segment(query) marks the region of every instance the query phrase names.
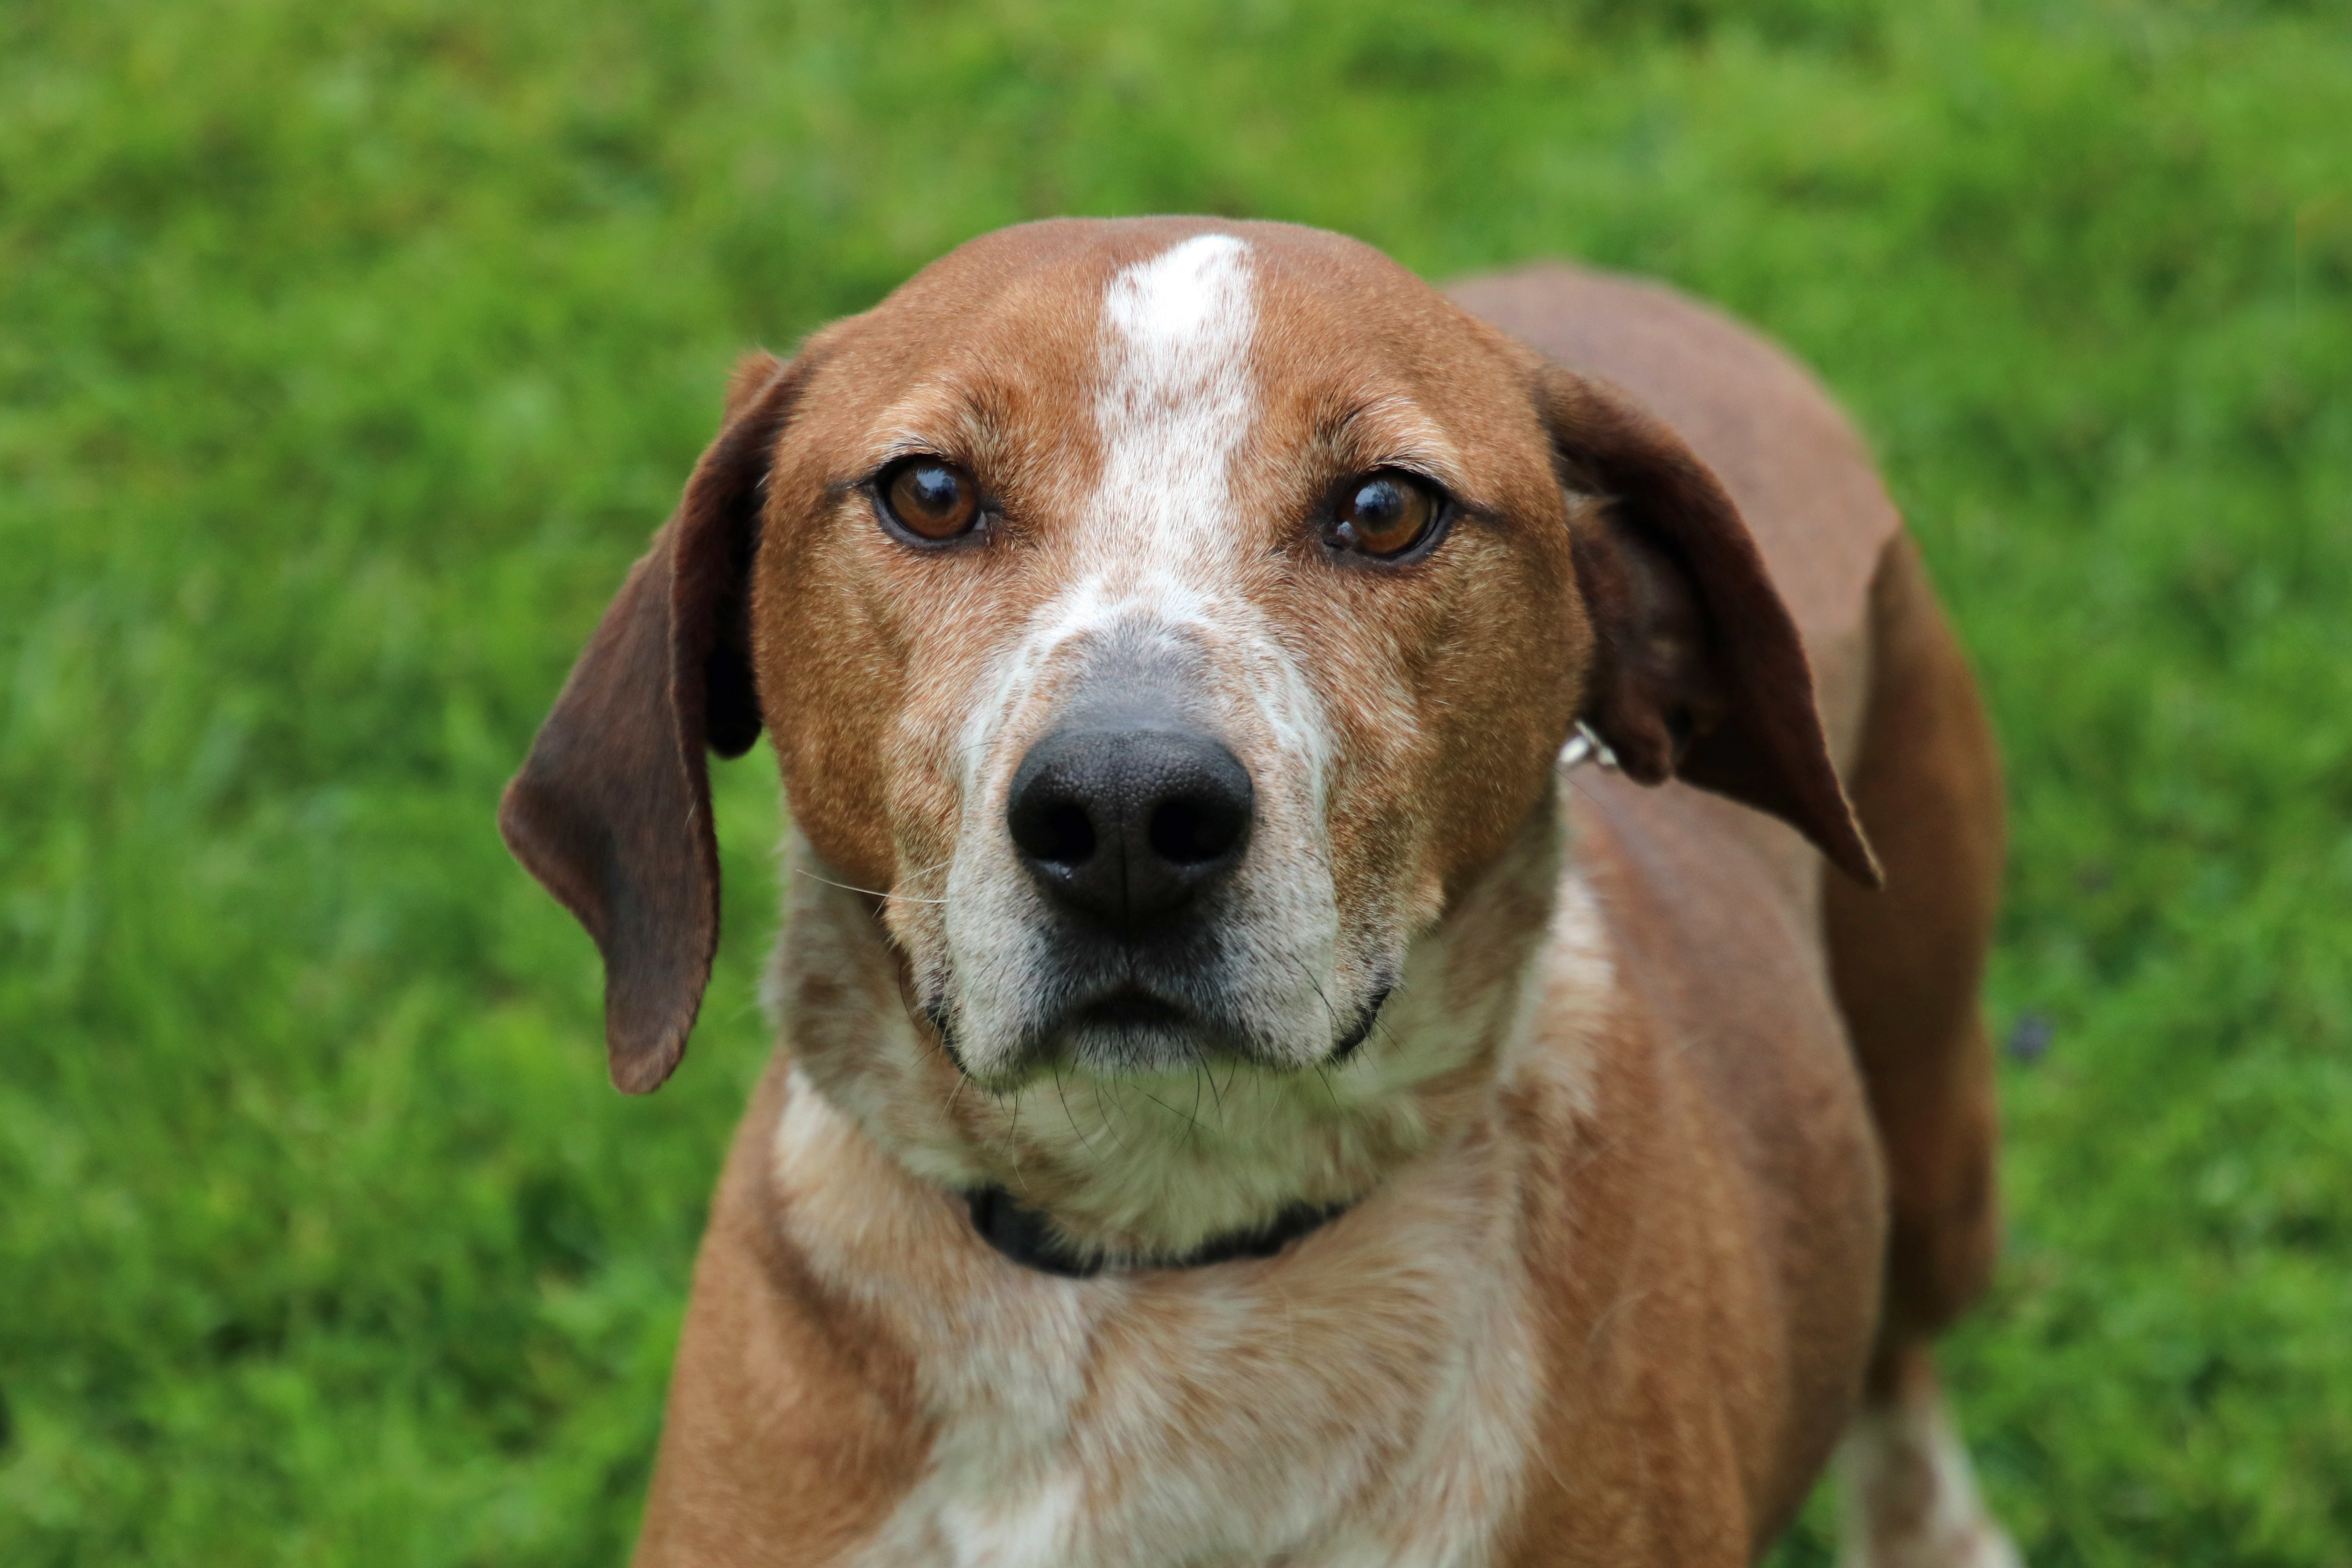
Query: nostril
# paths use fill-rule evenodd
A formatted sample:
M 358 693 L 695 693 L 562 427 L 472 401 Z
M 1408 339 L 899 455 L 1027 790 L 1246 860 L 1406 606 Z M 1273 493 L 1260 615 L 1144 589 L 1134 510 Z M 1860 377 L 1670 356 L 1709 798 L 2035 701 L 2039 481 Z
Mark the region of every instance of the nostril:
M 1169 863 L 1190 866 L 1215 861 L 1227 856 L 1240 841 L 1248 825 L 1247 812 L 1236 803 L 1223 798 L 1178 796 L 1162 802 L 1152 814 L 1148 826 L 1148 839 L 1154 853 Z
M 1079 864 L 1092 858 L 1096 845 L 1096 835 L 1089 816 L 1082 806 L 1069 801 L 1055 804 L 1041 815 L 1037 846 L 1034 852 L 1041 858 L 1067 864 Z
M 1017 847 L 1031 858 L 1042 862 L 1072 867 L 1085 864 L 1095 853 L 1097 837 L 1091 819 L 1083 805 L 1067 798 L 1055 800 L 1024 801 L 1013 815 L 1010 827 Z

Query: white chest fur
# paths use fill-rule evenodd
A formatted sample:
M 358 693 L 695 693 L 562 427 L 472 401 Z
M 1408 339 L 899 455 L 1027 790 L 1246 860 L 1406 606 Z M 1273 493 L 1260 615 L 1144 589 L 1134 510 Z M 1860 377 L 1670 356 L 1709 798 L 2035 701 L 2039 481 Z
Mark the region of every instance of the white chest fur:
M 1361 1205 L 1269 1260 L 1073 1281 L 1028 1271 L 988 1251 L 949 1202 L 903 1173 L 796 1072 L 778 1133 L 775 1171 L 790 1232 L 815 1270 L 914 1353 L 919 1397 L 938 1433 L 923 1474 L 854 1563 L 1008 1568 L 1282 1564 L 1296 1568 L 1479 1564 L 1515 1499 L 1530 1434 L 1537 1378 L 1525 1280 L 1513 1243 L 1519 1175 L 1507 1142 L 1483 1130 L 1398 1177 Z

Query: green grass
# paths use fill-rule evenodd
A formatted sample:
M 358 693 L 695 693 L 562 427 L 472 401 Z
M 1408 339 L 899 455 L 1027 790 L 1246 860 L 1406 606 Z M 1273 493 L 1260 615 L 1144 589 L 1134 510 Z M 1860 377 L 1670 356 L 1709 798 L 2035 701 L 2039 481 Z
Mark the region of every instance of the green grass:
M 2042 1061 L 2004 1065 L 2012 1240 L 2001 1282 L 1947 1362 L 1991 1492 L 2038 1564 L 2352 1564 L 2352 17 L 2342 5 L 2005 0 L 1604 0 L 1432 11 L 1398 0 L 863 3 L 32 0 L 0 10 L 0 1563 L 578 1563 L 617 1560 L 634 1529 L 692 1247 L 723 1141 L 766 1048 L 752 988 L 772 923 L 773 772 L 762 754 L 719 770 L 729 936 L 692 1057 L 659 1097 L 625 1101 L 604 1086 L 593 950 L 499 848 L 492 804 L 586 630 L 707 438 L 730 356 L 858 308 L 971 234 L 1050 213 L 1207 210 L 1344 228 L 1432 275 L 1557 253 L 1662 275 L 1760 321 L 1815 363 L 1871 433 L 1980 665 L 2011 763 L 2016 846 L 1994 1007 L 2055 1031 Z M 1783 1559 L 1827 1561 L 1819 1506 Z

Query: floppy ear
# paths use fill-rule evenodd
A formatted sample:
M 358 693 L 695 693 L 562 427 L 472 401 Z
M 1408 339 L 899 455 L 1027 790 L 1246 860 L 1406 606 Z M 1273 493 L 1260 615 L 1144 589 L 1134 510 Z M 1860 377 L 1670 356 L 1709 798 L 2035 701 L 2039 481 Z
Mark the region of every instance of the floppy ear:
M 1625 773 L 1650 785 L 1674 776 L 1764 810 L 1795 826 L 1847 875 L 1872 888 L 1884 880 L 1832 764 L 1815 706 L 1810 670 L 1796 627 L 1768 574 L 1760 552 L 1719 481 L 1671 430 L 1611 387 L 1553 367 L 1545 371 L 1539 398 L 1566 487 L 1599 497 L 1603 503 L 1573 540 L 1578 583 L 1597 634 L 1595 664 L 1582 717 L 1613 752 Z
M 643 1093 L 660 1086 L 680 1060 L 707 983 L 719 933 L 719 870 L 704 749 L 738 756 L 755 742 L 761 723 L 749 655 L 746 590 L 769 457 L 799 390 L 797 369 L 758 353 L 737 366 L 721 432 L 699 461 L 678 505 L 604 614 L 500 803 L 499 830 L 514 856 L 584 925 L 604 955 L 609 1072 L 618 1089 Z

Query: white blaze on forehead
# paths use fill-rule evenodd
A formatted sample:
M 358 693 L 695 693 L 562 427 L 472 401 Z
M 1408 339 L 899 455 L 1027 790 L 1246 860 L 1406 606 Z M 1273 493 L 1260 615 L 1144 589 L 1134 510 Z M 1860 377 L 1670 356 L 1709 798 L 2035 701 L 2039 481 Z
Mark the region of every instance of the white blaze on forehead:
M 1097 487 L 1078 521 L 1078 545 L 1066 584 L 1000 659 L 991 690 L 975 706 L 961 737 L 969 790 L 1010 712 L 1073 640 L 1140 622 L 1166 629 L 1244 623 L 1262 637 L 1254 613 L 1233 597 L 1230 566 L 1240 538 L 1229 479 L 1232 462 L 1257 423 L 1259 403 L 1249 358 L 1256 316 L 1248 245 L 1232 235 L 1204 233 L 1120 270 L 1108 283 L 1100 310 L 1098 381 L 1094 410 L 1104 458 Z M 1312 706 L 1303 689 L 1259 696 L 1296 711 Z M 1284 670 L 1280 687 L 1296 686 L 1296 671 Z
M 1226 552 L 1234 538 L 1227 470 L 1257 417 L 1257 399 L 1248 360 L 1256 316 L 1246 244 L 1230 235 L 1197 235 L 1114 277 L 1103 304 L 1103 380 L 1095 412 L 1107 462 L 1087 528 L 1122 561 L 1166 568 Z

